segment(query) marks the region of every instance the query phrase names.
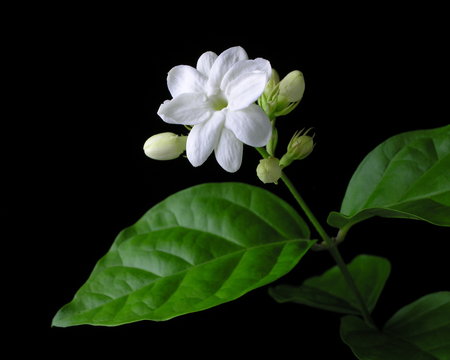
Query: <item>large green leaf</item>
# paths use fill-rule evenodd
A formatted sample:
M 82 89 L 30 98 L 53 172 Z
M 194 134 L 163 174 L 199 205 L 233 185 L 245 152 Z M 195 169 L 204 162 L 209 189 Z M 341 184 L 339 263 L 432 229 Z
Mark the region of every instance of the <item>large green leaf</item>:
M 399 310 L 386 324 L 382 332 L 369 327 L 359 318 L 352 316 L 343 317 L 341 321 L 341 338 L 352 350 L 359 360 L 450 360 L 450 292 L 438 292 L 423 297 Z
M 358 222 L 374 216 L 379 216 L 393 218 L 407 218 L 424 220 L 437 225 L 450 226 L 450 125 L 435 129 L 414 131 L 394 136 L 382 143 L 366 156 L 355 172 L 349 183 L 341 208 L 340 212 L 331 212 L 328 218 L 328 224 L 338 228 L 348 228 Z
M 338 267 L 334 266 L 321 275 L 307 279 L 300 286 L 280 285 L 272 288 L 268 291 L 274 299 L 280 303 L 293 302 L 307 305 L 331 311 L 349 314 L 360 314 L 359 308 L 357 300 L 349 289 L 347 284 Z M 348 265 L 348 269 L 370 312 L 373 310 L 380 295 L 389 276 L 391 266 L 387 259 L 375 256 L 365 255 L 359 255 Z
M 274 281 L 291 270 L 315 241 L 308 240 L 310 233 L 305 223 L 295 211 L 284 201 L 263 189 L 239 183 L 216 183 L 196 186 L 176 193 L 152 208 L 135 224 L 120 233 L 109 251 L 97 264 L 88 280 L 79 290 L 72 301 L 61 309 L 54 318 L 53 326 L 66 326 L 89 324 L 113 326 L 140 320 L 164 320 L 188 313 L 203 310 L 237 298 L 251 290 Z

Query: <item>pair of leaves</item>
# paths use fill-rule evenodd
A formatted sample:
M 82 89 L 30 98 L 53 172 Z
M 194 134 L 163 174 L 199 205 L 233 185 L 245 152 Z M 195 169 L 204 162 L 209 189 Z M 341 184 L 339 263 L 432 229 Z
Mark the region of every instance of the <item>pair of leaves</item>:
M 88 280 L 79 290 L 72 301 L 61 309 L 53 319 L 53 325 L 63 327 L 84 324 L 112 326 L 142 320 L 164 320 L 184 314 L 202 310 L 233 300 L 254 289 L 274 281 L 291 270 L 313 244 L 308 227 L 298 214 L 284 201 L 263 189 L 239 183 L 221 183 L 195 186 L 174 194 L 152 208 L 135 224 L 120 233 L 109 251 L 97 264 Z
M 328 224 L 343 230 L 344 235 L 354 224 L 374 216 L 393 218 L 405 218 L 423 220 L 439 226 L 450 226 L 450 125 L 436 129 L 408 132 L 393 137 L 381 144 L 368 154 L 359 166 L 350 181 L 339 213 L 333 211 L 328 218 Z M 341 339 L 350 346 L 357 357 L 362 360 L 394 360 L 427 359 L 450 360 L 450 292 L 441 292 L 428 295 L 405 307 L 395 314 L 387 323 L 381 332 L 367 326 L 360 318 L 353 316 L 343 317 L 341 324 Z
M 342 317 L 340 330 L 342 340 L 349 346 L 357 357 L 362 360 L 450 360 L 450 291 L 429 294 L 402 308 L 386 323 L 382 332 L 367 326 L 360 318 L 353 316 Z
M 359 360 L 450 360 L 450 292 L 440 292 L 427 295 L 401 309 L 387 322 L 382 332 L 366 325 L 362 319 L 353 315 L 344 316 L 341 320 L 341 338 L 352 350 Z M 270 294 L 280 303 L 289 302 L 299 303 L 323 309 L 346 314 L 359 314 L 358 305 L 337 267 L 333 267 L 320 276 L 308 279 L 299 287 L 282 285 L 269 289 Z M 347 266 L 370 312 L 373 310 L 390 272 L 390 265 L 387 259 L 366 255 L 359 255 Z
M 341 229 L 347 229 L 359 222 L 374 216 L 379 216 L 391 218 L 406 218 L 424 220 L 436 225 L 445 226 L 450 226 L 450 125 L 435 129 L 415 131 L 400 134 L 385 141 L 368 154 L 358 167 L 350 181 L 343 200 L 340 212 L 331 212 L 328 218 L 328 224 Z

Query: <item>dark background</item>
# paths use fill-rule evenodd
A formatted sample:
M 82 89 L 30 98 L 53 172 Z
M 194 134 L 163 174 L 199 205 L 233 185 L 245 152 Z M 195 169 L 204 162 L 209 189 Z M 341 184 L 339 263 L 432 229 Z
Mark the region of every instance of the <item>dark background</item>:
M 187 315 L 165 322 L 142 322 L 113 328 L 86 326 L 67 328 L 50 328 L 51 319 L 60 307 L 69 301 L 88 277 L 96 262 L 109 248 L 118 232 L 136 221 L 150 207 L 177 191 L 203 182 L 240 181 L 267 188 L 295 206 L 284 185 L 264 185 L 254 176 L 259 155 L 249 147 L 245 148 L 242 168 L 234 175 L 223 171 L 212 156 L 202 167 L 194 168 L 183 158 L 168 162 L 157 162 L 145 157 L 141 146 L 150 135 L 165 131 L 183 133 L 184 128 L 164 123 L 156 114 L 159 104 L 170 98 L 166 83 L 166 74 L 174 65 L 185 64 L 194 66 L 199 56 L 208 49 L 218 53 L 234 45 L 242 45 L 251 57 L 267 58 L 282 76 L 294 69 L 303 71 L 306 82 L 306 92 L 300 105 L 291 115 L 279 119 L 280 149 L 285 146 L 295 130 L 313 126 L 318 144 L 309 158 L 288 168 L 287 173 L 323 224 L 330 210 L 338 210 L 349 179 L 362 158 L 380 142 L 400 132 L 441 126 L 448 123 L 448 59 L 444 35 L 445 25 L 439 17 L 439 9 L 339 9 L 311 14 L 301 8 L 269 9 L 249 15 L 232 11 L 232 5 L 226 7 L 223 18 L 216 17 L 217 9 L 196 18 L 185 14 L 193 9 L 177 9 L 177 19 L 170 8 L 144 12 L 139 9 L 55 9 L 39 9 L 43 16 L 34 18 L 32 9 L 28 9 L 32 25 L 24 28 L 17 46 L 23 55 L 16 57 L 23 79 L 19 84 L 23 93 L 19 110 L 27 109 L 32 116 L 15 116 L 22 142 L 17 151 L 24 150 L 19 162 L 13 163 L 18 175 L 11 185 L 21 185 L 24 206 L 18 211 L 14 228 L 20 255 L 26 253 L 32 260 L 19 262 L 27 270 L 16 279 L 22 295 L 12 299 L 17 308 L 14 316 L 19 326 L 10 332 L 13 338 L 27 336 L 33 349 L 52 355 L 72 353 L 143 352 L 150 356 L 161 354 L 215 358 L 219 353 L 234 356 L 275 354 L 277 358 L 301 353 L 307 349 L 319 360 L 330 354 L 350 359 L 352 353 L 339 339 L 339 315 L 299 305 L 277 305 L 267 294 L 267 287 L 256 290 L 237 300 L 203 312 Z M 448 253 L 442 249 L 449 236 L 448 230 L 420 222 L 376 218 L 354 227 L 340 249 L 346 261 L 361 253 L 383 256 L 392 262 L 392 273 L 373 315 L 380 325 L 399 308 L 430 292 L 448 289 Z M 296 284 L 333 266 L 332 258 L 325 252 L 309 252 L 296 269 L 277 282 Z

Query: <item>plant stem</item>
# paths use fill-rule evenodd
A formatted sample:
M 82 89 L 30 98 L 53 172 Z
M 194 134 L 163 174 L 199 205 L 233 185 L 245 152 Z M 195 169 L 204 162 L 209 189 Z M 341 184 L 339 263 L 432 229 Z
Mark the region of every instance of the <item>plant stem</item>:
M 281 178 L 281 179 L 289 190 L 311 223 L 327 246 L 330 253 L 341 272 L 349 288 L 353 293 L 359 305 L 360 311 L 363 318 L 367 325 L 375 328 L 376 327 L 371 317 L 365 302 L 354 281 L 338 249 L 325 230 L 310 209 L 288 177 L 283 172 Z M 269 156 L 265 149 L 261 148 L 256 148 L 265 159 Z

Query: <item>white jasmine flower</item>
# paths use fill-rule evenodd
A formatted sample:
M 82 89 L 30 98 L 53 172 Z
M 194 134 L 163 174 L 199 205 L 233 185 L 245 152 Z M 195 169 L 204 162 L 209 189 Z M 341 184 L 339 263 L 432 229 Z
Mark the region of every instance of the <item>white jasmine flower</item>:
M 213 151 L 218 162 L 222 168 L 229 172 L 235 172 L 240 168 L 242 160 L 243 143 L 254 147 L 265 146 L 271 138 L 272 126 L 267 116 L 255 102 L 262 93 L 271 75 L 271 66 L 268 60 L 260 58 L 249 60 L 246 51 L 241 47 L 233 47 L 226 50 L 219 55 L 209 51 L 202 54 L 198 60 L 196 68 L 185 65 L 176 66 L 169 71 L 167 79 L 168 87 L 173 99 L 165 101 L 158 110 L 158 115 L 167 123 L 187 125 L 193 126 L 188 136 L 186 147 L 187 157 L 193 166 L 199 166 L 203 164 Z

